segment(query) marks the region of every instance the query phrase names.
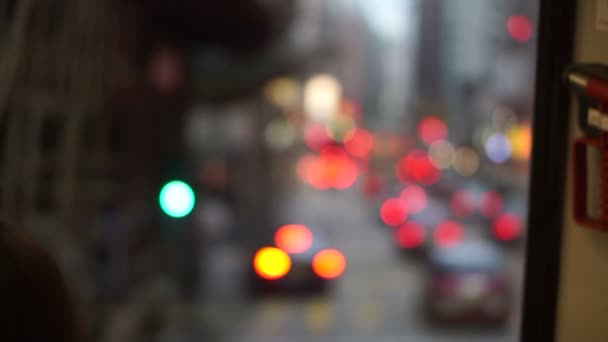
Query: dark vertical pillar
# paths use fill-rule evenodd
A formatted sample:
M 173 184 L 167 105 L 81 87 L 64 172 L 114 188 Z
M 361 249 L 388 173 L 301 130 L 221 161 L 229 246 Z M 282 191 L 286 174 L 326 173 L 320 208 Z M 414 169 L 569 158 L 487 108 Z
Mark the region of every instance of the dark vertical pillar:
M 441 58 L 443 7 L 443 0 L 425 0 L 420 3 L 421 8 L 420 29 L 418 55 L 418 76 L 417 74 L 418 92 L 420 98 L 424 103 L 441 96 Z

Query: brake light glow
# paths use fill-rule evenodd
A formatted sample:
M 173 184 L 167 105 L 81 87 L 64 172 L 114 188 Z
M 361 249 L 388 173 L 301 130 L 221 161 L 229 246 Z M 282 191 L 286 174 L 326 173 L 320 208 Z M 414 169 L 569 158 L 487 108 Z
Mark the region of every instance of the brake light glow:
M 320 190 L 332 188 L 343 190 L 349 188 L 356 182 L 358 175 L 357 165 L 351 160 L 341 148 L 333 146 L 323 149 L 318 157 L 313 162 L 308 165 L 306 172 L 306 177 L 310 184 Z
M 501 241 L 510 241 L 514 240 L 519 237 L 523 229 L 523 225 L 520 218 L 513 214 L 504 214 L 495 220 L 492 227 L 493 234 Z
M 407 202 L 408 208 L 413 215 L 422 211 L 426 208 L 428 199 L 425 190 L 421 187 L 417 185 L 409 185 L 401 192 L 400 197 Z
M 380 210 L 380 215 L 382 220 L 386 225 L 393 226 L 398 226 L 402 224 L 407 220 L 408 214 L 408 205 L 406 201 L 402 199 L 398 198 L 390 198 L 384 202 Z
M 263 247 L 255 253 L 253 266 L 257 274 L 264 279 L 273 280 L 279 279 L 285 276 L 291 268 L 291 260 L 288 254 L 284 251 L 275 247 Z
M 395 230 L 395 238 L 398 245 L 403 248 L 410 249 L 420 247 L 424 243 L 426 236 L 424 228 L 422 225 L 416 222 L 408 222 Z
M 302 225 L 292 224 L 281 226 L 275 233 L 275 242 L 278 247 L 288 253 L 302 253 L 308 250 L 312 244 L 313 240 L 313 236 L 310 230 L 306 227 Z
M 422 150 L 413 150 L 399 161 L 396 167 L 396 175 L 399 180 L 404 183 L 417 182 L 427 185 L 431 185 L 437 183 L 441 177 L 441 171 L 434 165 L 426 152 Z
M 312 264 L 314 272 L 320 277 L 326 279 L 333 279 L 337 278 L 342 275 L 346 268 L 346 260 L 344 256 L 340 251 L 333 249 L 326 249 L 317 253 L 314 258 Z
M 458 244 L 462 240 L 463 236 L 463 231 L 462 227 L 459 223 L 452 221 L 447 221 L 442 223 L 435 228 L 434 235 L 434 240 L 437 245 L 441 247 L 452 247 Z

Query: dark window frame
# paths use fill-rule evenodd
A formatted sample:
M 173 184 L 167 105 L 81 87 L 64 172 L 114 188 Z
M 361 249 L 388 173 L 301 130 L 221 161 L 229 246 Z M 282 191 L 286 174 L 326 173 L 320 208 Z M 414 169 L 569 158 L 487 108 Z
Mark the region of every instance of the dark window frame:
M 563 210 L 568 210 L 564 205 L 568 150 L 568 134 L 570 115 L 570 95 L 562 79 L 563 70 L 573 61 L 576 8 L 577 0 L 541 0 L 538 30 L 538 51 L 536 69 L 535 102 L 535 112 L 533 126 L 533 146 L 530 181 L 528 226 L 529 230 L 526 251 L 521 339 L 522 342 L 554 341 L 557 322 L 557 316 L 562 244 Z

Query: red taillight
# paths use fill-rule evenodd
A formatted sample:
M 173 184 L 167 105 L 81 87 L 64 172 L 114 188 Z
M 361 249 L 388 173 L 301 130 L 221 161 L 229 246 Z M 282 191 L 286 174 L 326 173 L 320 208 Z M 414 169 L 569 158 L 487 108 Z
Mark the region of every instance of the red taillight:
M 408 222 L 403 225 L 399 227 L 395 230 L 395 238 L 398 245 L 403 248 L 410 249 L 416 248 L 421 246 L 424 242 L 426 237 L 426 233 L 424 228 L 421 224 L 414 222 Z
M 291 224 L 280 227 L 275 234 L 275 244 L 281 249 L 289 253 L 302 253 L 308 250 L 312 244 L 313 240 L 313 236 L 309 229 L 303 225 Z
M 314 187 L 321 190 L 328 189 L 332 187 L 338 189 L 346 189 L 352 186 L 355 182 L 358 176 L 358 170 L 356 165 L 346 154 L 343 150 L 337 147 L 325 147 L 321 153 L 308 167 L 306 171 L 306 178 Z
M 504 214 L 495 220 L 492 226 L 493 233 L 499 240 L 504 241 L 510 241 L 514 240 L 521 235 L 523 228 L 522 222 L 520 218 L 513 214 Z
M 312 264 L 313 270 L 315 274 L 322 278 L 327 279 L 333 279 L 337 278 L 342 275 L 346 268 L 346 260 L 344 256 L 340 251 L 333 249 L 328 249 L 320 251 L 316 254 L 313 260 Z
M 279 279 L 285 276 L 291 268 L 291 260 L 288 254 L 284 251 L 278 248 L 272 247 L 263 247 L 257 251 L 254 257 L 253 266 L 257 274 L 264 279 L 273 280 Z
M 427 204 L 427 195 L 423 188 L 419 186 L 415 185 L 410 185 L 405 188 L 401 193 L 400 197 L 407 202 L 409 211 L 413 214 L 419 213 L 425 209 Z
M 399 198 L 392 198 L 385 201 L 381 207 L 380 211 L 380 215 L 382 220 L 386 225 L 393 226 L 398 226 L 402 224 L 407 220 L 408 214 L 408 207 L 407 202 Z
M 513 15 L 508 18 L 507 25 L 507 29 L 509 33 L 513 39 L 519 42 L 525 42 L 529 41 L 533 34 L 534 27 L 531 21 L 528 17 L 521 15 Z
M 457 192 L 452 196 L 451 205 L 452 210 L 455 215 L 461 218 L 471 216 L 474 212 L 476 208 L 476 200 L 475 195 L 471 192 L 466 190 L 462 190 Z
M 414 150 L 399 161 L 396 167 L 396 175 L 399 180 L 404 183 L 413 182 L 418 182 L 425 185 L 431 185 L 437 183 L 441 177 L 441 172 L 438 168 L 434 166 L 430 158 L 426 152 L 422 150 Z
M 456 245 L 462 240 L 463 236 L 463 231 L 462 227 L 459 223 L 451 221 L 447 221 L 442 223 L 435 228 L 434 235 L 434 240 L 437 245 L 441 247 L 451 247 Z

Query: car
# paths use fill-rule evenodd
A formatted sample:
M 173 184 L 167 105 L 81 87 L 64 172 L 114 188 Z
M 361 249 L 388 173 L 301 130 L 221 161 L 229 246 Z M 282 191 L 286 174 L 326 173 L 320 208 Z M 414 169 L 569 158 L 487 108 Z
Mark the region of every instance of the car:
M 424 205 L 419 211 L 410 214 L 408 220 L 403 224 L 393 229 L 394 240 L 396 248 L 402 253 L 406 255 L 411 255 L 426 256 L 429 249 L 436 243 L 433 241 L 435 228 L 439 226 L 450 218 L 450 214 L 449 209 L 443 201 L 434 197 L 425 197 Z
M 251 256 L 249 272 L 250 288 L 254 293 L 275 292 L 319 292 L 324 290 L 328 284 L 341 276 L 346 267 L 346 260 L 343 254 L 338 249 L 332 248 L 323 234 L 319 231 L 314 232 L 306 226 L 298 224 L 288 224 L 280 227 L 274 232 L 272 242 L 264 244 L 257 248 Z
M 504 324 L 510 315 L 512 302 L 510 277 L 506 269 L 506 259 L 500 249 L 490 242 L 481 239 L 464 241 L 451 247 L 437 247 L 432 250 L 429 259 L 429 276 L 424 303 L 424 310 L 431 323 L 447 326 L 454 325 L 472 324 L 486 326 L 499 326 Z

